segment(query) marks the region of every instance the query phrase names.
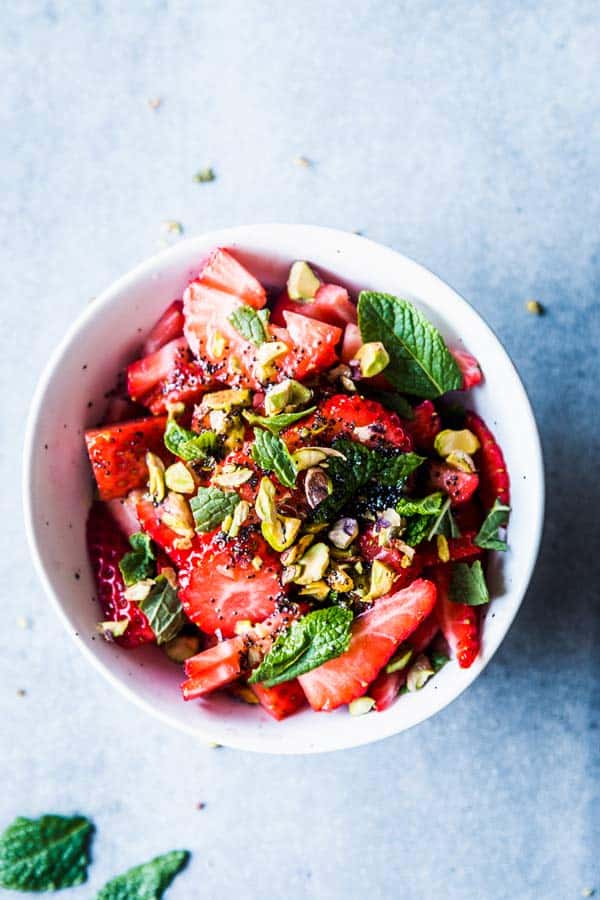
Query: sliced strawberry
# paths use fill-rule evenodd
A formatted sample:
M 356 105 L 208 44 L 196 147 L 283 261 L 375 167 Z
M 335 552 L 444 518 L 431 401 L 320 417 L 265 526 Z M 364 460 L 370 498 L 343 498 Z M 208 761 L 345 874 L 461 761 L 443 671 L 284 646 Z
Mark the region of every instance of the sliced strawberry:
M 475 357 L 466 351 L 461 349 L 451 348 L 450 352 L 459 366 L 463 379 L 462 389 L 467 390 L 481 383 L 483 379 L 483 374 L 479 364 Z
M 89 558 L 96 585 L 97 597 L 101 607 L 104 621 L 120 621 L 126 618 L 128 625 L 123 635 L 114 639 L 121 647 L 132 648 L 155 640 L 154 634 L 145 615 L 135 602 L 127 600 L 124 595 L 125 587 L 118 565 L 121 559 L 131 548 L 124 534 L 119 530 L 111 513 L 104 503 L 95 502 L 90 509 L 87 522 L 87 541 Z
M 292 300 L 286 290 L 281 293 L 272 310 L 271 319 L 275 325 L 285 326 L 284 312 L 289 311 L 332 325 L 343 328 L 349 323 L 356 323 L 357 317 L 356 305 L 350 301 L 348 291 L 339 285 L 331 284 L 322 284 L 313 300 Z
M 483 510 L 476 493 L 469 501 L 460 505 L 453 510 L 453 516 L 461 534 L 465 534 L 469 532 L 476 534 L 479 530 L 483 522 L 484 516 Z
M 131 491 L 144 486 L 148 476 L 145 455 L 148 450 L 164 455 L 163 435 L 166 423 L 166 417 L 151 417 L 116 424 L 86 431 L 85 436 L 86 445 L 101 499 L 106 500 L 123 497 Z
M 433 571 L 433 577 L 438 589 L 438 597 L 435 609 L 440 628 L 454 656 L 462 669 L 470 667 L 478 655 L 480 647 L 479 626 L 479 614 L 477 608 L 466 604 L 453 602 L 449 597 L 449 588 L 451 571 L 449 566 L 445 565 L 436 567 Z
M 272 551 L 255 526 L 247 526 L 242 529 L 239 537 L 234 540 L 227 540 L 218 532 L 212 535 L 201 556 L 191 558 L 190 563 L 182 565 L 179 575 L 181 601 L 188 617 L 207 633 L 220 633 L 227 638 L 235 635 L 235 626 L 238 621 L 248 620 L 253 623 L 262 622 L 276 610 L 277 602 L 285 595 L 280 583 L 281 565 L 278 556 Z
M 429 466 L 429 486 L 434 490 L 440 490 L 446 492 L 450 498 L 452 507 L 469 501 L 479 486 L 479 476 L 475 473 L 463 472 L 444 463 L 431 462 Z
M 189 350 L 185 338 L 176 338 L 149 355 L 134 362 L 127 367 L 127 387 L 130 397 L 135 401 L 141 401 L 148 394 L 163 380 L 167 378 L 178 362 L 184 362 L 189 361 Z
M 494 436 L 481 417 L 469 410 L 466 416 L 466 427 L 474 433 L 479 440 L 481 447 L 477 454 L 479 465 L 481 484 L 480 493 L 486 510 L 492 507 L 496 498 L 506 505 L 510 504 L 510 481 L 503 454 Z
M 342 655 L 301 676 L 299 680 L 310 704 L 316 710 L 332 710 L 365 694 L 369 685 L 388 661 L 401 641 L 406 640 L 434 608 L 436 596 L 435 584 L 420 578 L 402 590 L 378 599 L 370 610 L 359 617 L 352 626 L 352 635 L 349 649 Z
M 330 443 L 337 438 L 343 437 L 352 439 L 371 447 L 391 446 L 403 451 L 412 450 L 412 441 L 397 415 L 375 401 L 366 399 L 358 395 L 335 394 L 322 402 L 316 412 L 302 420 L 298 424 L 285 430 L 283 436 L 288 447 L 295 448 L 310 442 L 307 436 L 314 432 L 316 441 Z
M 260 683 L 249 685 L 265 710 L 277 720 L 281 720 L 295 713 L 307 703 L 304 693 L 297 680 L 292 680 L 269 688 Z
M 143 347 L 143 356 L 147 356 L 154 353 L 162 347 L 167 344 L 183 335 L 183 326 L 184 322 L 182 308 L 182 301 L 178 299 L 173 301 L 167 308 L 152 328 L 147 337 Z
M 447 538 L 447 542 L 449 555 L 449 561 L 455 561 L 479 558 L 482 554 L 482 550 L 473 542 L 477 532 L 473 531 L 462 534 L 460 538 Z M 418 546 L 417 551 L 413 565 L 420 565 L 421 569 L 431 566 L 439 565 L 440 561 L 436 540 L 425 542 Z
M 140 531 L 140 525 L 136 510 L 136 506 L 140 495 L 137 491 L 133 491 L 128 496 L 124 498 L 107 501 L 106 506 L 115 521 L 118 528 L 128 537 L 132 534 Z
M 181 688 L 184 700 L 191 700 L 231 683 L 238 678 L 245 663 L 246 643 L 244 636 L 238 636 L 218 643 L 212 647 L 186 660 L 185 665 L 186 681 L 181 684 Z
M 435 438 L 441 428 L 441 419 L 434 405 L 431 400 L 425 400 L 413 408 L 413 419 L 409 421 L 403 421 L 403 425 L 412 437 L 416 448 L 421 451 L 432 452 Z
M 137 499 L 136 513 L 140 526 L 167 555 L 174 564 L 179 567 L 185 564 L 191 566 L 196 559 L 202 559 L 209 540 L 208 536 L 196 534 L 191 541 L 185 540 L 173 530 L 161 521 L 161 507 L 157 506 L 149 499 L 143 496 Z
M 297 313 L 286 311 L 283 314 L 286 324 L 286 329 L 293 346 L 291 353 L 284 357 L 280 363 L 282 371 L 287 376 L 301 381 L 308 376 L 323 372 L 332 367 L 337 361 L 336 348 L 342 337 L 342 330 L 337 327 Z
M 374 709 L 379 712 L 383 711 L 392 705 L 406 679 L 408 666 L 401 670 L 388 673 L 383 669 L 368 689 L 368 694 L 375 702 Z M 413 656 L 420 654 L 429 646 L 439 631 L 439 626 L 434 610 L 421 623 L 406 642 L 413 648 Z
M 413 649 L 415 655 L 424 652 L 439 632 L 439 626 L 434 609 L 421 623 L 408 639 L 407 642 Z
M 362 340 L 360 330 L 358 324 L 350 323 L 345 326 L 340 356 L 342 361 L 347 364 L 352 360 L 356 358 L 356 355 L 362 345 Z
M 201 364 L 193 360 L 186 339 L 182 337 L 172 341 L 150 355 L 135 362 L 128 366 L 127 372 L 128 392 L 133 399 L 144 404 L 155 414 L 165 412 L 169 403 L 181 402 L 185 404 L 197 402 L 203 394 L 214 385 L 214 379 Z
M 258 281 L 228 250 L 221 248 L 216 248 L 201 267 L 198 279 L 205 285 L 232 295 L 245 303 L 257 309 L 261 309 L 266 304 L 266 294 L 264 289 Z

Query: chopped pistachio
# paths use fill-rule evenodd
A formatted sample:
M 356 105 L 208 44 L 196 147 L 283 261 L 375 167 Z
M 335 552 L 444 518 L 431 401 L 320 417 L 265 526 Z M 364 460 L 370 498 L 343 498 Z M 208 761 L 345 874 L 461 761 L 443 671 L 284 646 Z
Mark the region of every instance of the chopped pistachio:
M 148 103 L 149 107 L 153 110 L 156 110 L 161 106 L 162 102 L 162 98 L 158 97 L 155 97 L 148 99 Z
M 164 477 L 166 487 L 179 493 L 186 494 L 193 494 L 196 488 L 196 482 L 191 472 L 183 462 L 177 462 L 167 468 Z
M 305 525 L 304 529 L 306 533 L 313 534 L 317 534 L 327 529 L 328 525 L 325 523 L 312 523 Z
M 436 538 L 437 549 L 438 557 L 442 563 L 448 562 L 450 559 L 450 553 L 448 543 L 446 536 L 442 534 L 438 534 Z
M 304 156 L 298 156 L 293 159 L 295 165 L 300 166 L 298 167 L 308 168 L 312 166 L 312 161 Z
M 414 651 L 410 645 L 406 644 L 401 644 L 389 663 L 385 666 L 385 672 L 390 675 L 394 672 L 404 670 L 412 658 Z
M 271 524 L 275 522 L 277 517 L 277 512 L 275 504 L 276 489 L 275 486 L 267 476 L 263 476 L 260 483 L 255 503 L 255 510 L 258 517 L 261 521 Z
M 289 347 L 285 342 L 278 340 L 264 342 L 256 349 L 256 359 L 259 366 L 263 367 L 267 367 L 276 360 L 289 352 Z
M 345 517 L 340 519 L 336 522 L 328 533 L 328 538 L 335 547 L 339 549 L 344 549 L 348 548 L 358 535 L 359 529 L 357 520 L 349 517 Z
M 200 649 L 200 636 L 195 634 L 181 634 L 176 636 L 164 644 L 164 649 L 167 656 L 170 660 L 176 663 L 181 664 L 187 659 L 197 654 Z
M 375 705 L 375 701 L 372 697 L 364 696 L 351 701 L 348 705 L 348 709 L 351 716 L 361 716 L 371 711 Z
M 241 500 L 236 506 L 231 517 L 231 523 L 227 529 L 227 533 L 230 538 L 234 538 L 239 535 L 240 529 L 249 516 L 251 507 L 247 501 Z
M 175 220 L 165 220 L 162 224 L 162 230 L 168 234 L 172 234 L 179 235 L 183 234 L 184 229 L 182 224 Z
M 193 516 L 188 503 L 182 495 L 170 490 L 159 509 L 159 516 L 163 524 L 172 529 L 175 533 L 184 538 L 191 540 L 195 533 Z
M 107 641 L 113 641 L 114 638 L 122 636 L 125 632 L 129 624 L 129 619 L 120 619 L 122 620 L 110 621 L 105 621 L 97 623 L 96 627 L 96 631 L 102 635 Z
M 373 377 L 381 373 L 388 365 L 390 361 L 389 355 L 383 343 L 378 341 L 376 342 L 369 342 L 362 345 L 357 352 L 354 359 L 359 363 L 361 375 L 365 378 Z
M 287 288 L 290 299 L 295 300 L 310 300 L 314 298 L 321 284 L 319 279 L 310 267 L 306 261 L 295 261 L 291 267 L 287 282 Z
M 239 487 L 247 482 L 254 475 L 253 470 L 247 467 L 230 464 L 226 464 L 219 473 L 214 475 L 211 479 L 212 483 L 220 487 L 227 487 L 232 488 Z
M 318 467 L 312 467 L 307 470 L 304 485 L 304 489 L 307 501 L 311 508 L 315 508 L 329 496 L 333 489 L 331 480 L 323 469 Z
M 456 431 L 451 429 L 445 429 L 437 434 L 434 443 L 434 447 L 437 453 L 444 458 L 449 456 L 454 451 L 462 451 L 468 454 L 476 452 L 480 448 L 480 443 L 475 434 L 468 429 L 464 429 Z
M 331 589 L 341 593 L 345 593 L 354 589 L 354 581 L 344 569 L 340 568 L 331 568 L 326 577 L 327 583 Z
M 277 516 L 273 522 L 262 521 L 261 528 L 263 536 L 269 545 L 278 552 L 284 551 L 292 545 L 297 535 L 302 523 L 301 519 L 293 517 Z
M 365 602 L 370 602 L 388 593 L 391 589 L 395 579 L 396 575 L 394 571 L 379 560 L 375 559 L 372 564 L 369 590 L 367 595 L 363 598 Z
M 198 183 L 208 183 L 213 181 L 216 179 L 216 175 L 212 167 L 204 167 L 197 172 L 194 176 L 194 181 Z
M 430 660 L 425 654 L 420 654 L 411 665 L 407 673 L 406 684 L 408 691 L 413 692 L 421 689 L 434 673 Z
M 160 457 L 153 453 L 148 451 L 145 458 L 149 474 L 148 489 L 153 499 L 157 502 L 161 502 L 165 496 L 165 467 Z
M 254 556 L 251 561 L 251 564 L 253 568 L 257 571 L 258 571 L 262 568 L 263 562 L 262 558 L 259 556 Z
M 207 344 L 207 350 L 210 356 L 219 359 L 223 356 L 226 344 L 226 338 L 218 331 L 216 330 L 209 333 Z
M 350 377 L 342 375 L 340 379 L 340 383 L 343 388 L 349 393 L 357 393 L 357 388 L 353 380 Z
M 542 315 L 544 312 L 544 308 L 541 303 L 535 300 L 530 300 L 526 302 L 526 308 L 529 313 L 535 315 Z
M 300 572 L 293 580 L 296 584 L 306 585 L 322 579 L 329 565 L 329 548 L 323 543 L 317 543 L 312 545 L 298 561 Z
M 293 545 L 282 553 L 280 558 L 282 565 L 287 566 L 296 562 L 305 552 L 314 540 L 314 534 L 307 534 L 302 537 Z
M 362 562 L 359 558 L 354 565 L 354 567 L 355 571 L 360 575 L 362 575 L 364 571 L 364 567 Z
M 297 564 L 285 566 L 281 576 L 281 581 L 282 585 L 285 585 L 294 582 L 301 573 L 301 567 Z
M 279 383 L 268 388 L 266 392 L 264 401 L 266 416 L 274 415 L 283 411 L 292 411 L 296 408 L 309 402 L 312 396 L 311 390 L 294 379 L 285 379 Z
M 329 595 L 330 589 L 329 585 L 324 580 L 319 580 L 303 587 L 299 590 L 299 595 L 304 596 L 310 596 L 319 601 L 325 601 Z
M 446 458 L 445 462 L 453 468 L 454 468 L 467 473 L 472 473 L 476 470 L 474 462 L 471 456 L 466 452 L 459 450 L 453 450 Z
M 321 448 L 301 448 L 293 453 L 292 457 L 297 471 L 300 472 L 318 465 L 327 459 L 327 455 Z
M 229 688 L 231 694 L 241 701 L 250 705 L 256 705 L 260 702 L 254 693 L 251 688 L 243 684 L 235 684 Z
M 211 410 L 223 410 L 228 412 L 235 407 L 246 407 L 250 405 L 252 401 L 251 392 L 247 389 L 227 389 L 205 394 L 202 399 L 202 405 Z

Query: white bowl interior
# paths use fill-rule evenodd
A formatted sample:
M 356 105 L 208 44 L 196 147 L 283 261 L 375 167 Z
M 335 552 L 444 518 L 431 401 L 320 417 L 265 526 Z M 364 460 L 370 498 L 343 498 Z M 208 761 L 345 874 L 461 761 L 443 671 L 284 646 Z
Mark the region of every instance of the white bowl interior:
M 363 744 L 402 731 L 435 713 L 458 695 L 479 674 L 501 642 L 523 598 L 537 555 L 543 516 L 543 477 L 539 438 L 527 397 L 508 355 L 480 316 L 449 287 L 419 265 L 386 248 L 355 235 L 309 226 L 261 225 L 225 230 L 187 241 L 153 258 L 111 287 L 87 309 L 58 349 L 42 379 L 32 409 L 25 452 L 24 491 L 25 512 L 33 554 L 46 587 L 81 648 L 112 683 L 162 719 L 205 740 L 251 750 L 296 753 L 331 750 Z M 510 551 L 491 567 L 492 604 L 485 621 L 481 656 L 469 670 L 461 670 L 452 662 L 418 694 L 407 694 L 385 712 L 353 719 L 345 710 L 319 715 L 307 710 L 279 724 L 262 711 L 221 696 L 184 704 L 178 690 L 182 672 L 153 647 L 128 652 L 106 642 L 94 632 L 99 613 L 85 547 L 85 521 L 92 494 L 91 476 L 83 441 L 83 430 L 101 421 L 106 392 L 114 386 L 116 373 L 135 357 L 145 333 L 172 298 L 179 297 L 206 252 L 216 245 L 228 246 L 267 285 L 282 285 L 292 260 L 305 257 L 324 273 L 354 289 L 367 288 L 397 294 L 414 301 L 454 345 L 463 345 L 479 359 L 485 373 L 485 384 L 464 398 L 482 414 L 502 445 L 511 477 L 513 511 L 510 527 Z

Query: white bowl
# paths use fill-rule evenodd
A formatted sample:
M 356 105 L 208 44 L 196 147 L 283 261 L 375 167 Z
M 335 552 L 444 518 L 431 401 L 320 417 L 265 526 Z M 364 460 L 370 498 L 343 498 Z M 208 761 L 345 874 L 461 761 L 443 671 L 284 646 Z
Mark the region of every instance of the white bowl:
M 470 305 L 426 269 L 390 249 L 356 235 L 318 227 L 294 225 L 256 225 L 217 231 L 182 242 L 145 262 L 110 287 L 86 309 L 55 352 L 39 384 L 30 415 L 24 453 L 24 509 L 30 549 L 47 592 L 70 633 L 89 660 L 122 693 L 165 722 L 202 739 L 256 752 L 309 753 L 357 746 L 401 732 L 433 715 L 457 697 L 482 671 L 502 641 L 522 601 L 535 564 L 543 522 L 544 490 L 540 440 L 528 399 L 514 366 L 495 335 Z M 94 632 L 99 613 L 86 551 L 85 521 L 92 494 L 92 479 L 83 441 L 83 430 L 100 422 L 107 392 L 114 385 L 116 373 L 135 358 L 143 336 L 173 297 L 179 297 L 206 252 L 217 245 L 227 246 L 267 285 L 283 285 L 291 260 L 306 258 L 328 277 L 355 290 L 366 288 L 392 293 L 415 301 L 453 344 L 463 345 L 479 359 L 485 374 L 485 383 L 464 398 L 484 416 L 504 450 L 513 488 L 509 551 L 491 566 L 492 603 L 484 624 L 481 655 L 469 670 L 462 670 L 452 661 L 419 693 L 405 695 L 386 712 L 354 718 L 344 709 L 326 715 L 307 710 L 279 724 L 258 707 L 243 705 L 224 696 L 185 704 L 179 694 L 181 671 L 153 646 L 131 651 L 107 643 Z

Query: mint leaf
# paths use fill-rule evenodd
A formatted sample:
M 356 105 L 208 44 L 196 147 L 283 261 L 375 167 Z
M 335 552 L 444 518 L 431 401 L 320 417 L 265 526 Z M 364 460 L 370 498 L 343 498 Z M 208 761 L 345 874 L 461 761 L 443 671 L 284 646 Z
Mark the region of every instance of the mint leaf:
M 493 506 L 486 517 L 474 541 L 475 544 L 484 549 L 489 549 L 503 551 L 507 550 L 508 546 L 506 541 L 499 536 L 499 529 L 506 526 L 511 507 L 503 504 L 496 498 Z
M 439 534 L 454 538 L 462 536 L 451 511 L 451 501 L 448 497 L 442 506 L 438 515 L 432 518 L 432 523 L 427 536 L 427 540 L 432 540 L 434 536 Z
M 415 547 L 424 540 L 430 540 L 436 533 L 446 533 L 441 530 L 443 521 L 449 513 L 449 503 L 445 498 L 445 494 L 441 492 L 435 492 L 424 498 L 417 499 L 402 497 L 396 502 L 396 511 L 408 519 L 402 537 L 409 546 Z
M 190 505 L 194 519 L 196 531 L 203 533 L 210 532 L 220 525 L 227 516 L 231 514 L 240 501 L 240 497 L 234 492 L 226 492 L 212 486 L 199 488 L 195 497 L 190 500 Z
M 353 619 L 352 612 L 339 606 L 333 606 L 310 613 L 302 618 L 294 621 L 288 629 L 277 637 L 270 651 L 249 679 L 250 683 L 263 682 L 268 688 L 293 679 L 339 656 L 347 650 L 350 642 L 350 629 Z
M 452 572 L 449 591 L 450 600 L 457 603 L 463 603 L 471 606 L 486 605 L 490 599 L 481 563 L 478 559 L 470 566 L 466 563 L 455 563 L 452 568 Z
M 143 532 L 136 532 L 129 537 L 129 543 L 133 549 L 122 557 L 119 566 L 125 585 L 130 586 L 141 580 L 153 577 L 156 570 L 155 557 L 150 536 Z
M 265 471 L 274 473 L 282 484 L 288 487 L 294 487 L 296 482 L 297 470 L 287 447 L 281 438 L 268 431 L 255 428 L 254 433 L 255 441 L 252 447 L 252 459 Z
M 157 857 L 146 863 L 130 869 L 107 883 L 97 895 L 96 900 L 160 900 L 176 876 L 187 863 L 190 855 L 188 851 L 174 851 Z
M 239 334 L 256 346 L 259 346 L 266 341 L 268 336 L 263 319 L 253 307 L 244 304 L 240 306 L 228 316 L 228 320 Z
M 433 653 L 429 653 L 429 658 L 431 662 L 432 667 L 435 673 L 439 672 L 443 666 L 449 662 L 449 657 L 445 654 L 435 651 Z
M 302 419 L 307 415 L 315 411 L 316 407 L 313 406 L 301 411 L 290 413 L 282 413 L 267 417 L 252 413 L 248 410 L 245 410 L 241 413 L 249 424 L 263 427 L 275 434 L 279 433 L 283 429 Z
M 402 516 L 427 515 L 438 514 L 440 511 L 444 502 L 445 496 L 444 492 L 436 492 L 429 495 L 424 498 L 416 499 L 405 497 L 399 499 L 396 505 L 396 511 Z
M 140 609 L 144 612 L 155 635 L 157 643 L 160 645 L 167 642 L 177 635 L 186 621 L 182 606 L 177 592 L 163 575 L 159 575 L 146 598 L 139 602 Z
M 94 826 L 89 819 L 82 816 L 66 817 L 51 814 L 35 819 L 17 817 L 0 837 L 0 884 L 3 888 L 31 892 L 53 891 L 81 884 L 86 881 L 89 861 L 89 845 Z
M 404 530 L 402 534 L 402 540 L 411 547 L 416 547 L 418 544 L 427 539 L 435 516 L 421 515 L 413 516 L 408 519 Z
M 417 468 L 423 463 L 425 458 L 415 453 L 411 452 L 404 453 L 392 452 L 388 455 L 386 451 L 372 451 L 377 455 L 376 469 L 376 478 L 379 483 L 388 486 L 396 486 L 403 481 Z
M 217 434 L 209 429 L 198 434 L 180 426 L 172 417 L 167 423 L 164 434 L 164 444 L 169 451 L 183 460 L 190 462 L 203 459 L 215 449 L 217 442 Z
M 358 320 L 363 342 L 382 341 L 390 357 L 390 361 L 385 371 L 385 376 L 399 391 L 420 397 L 432 399 L 452 390 L 459 390 L 462 385 L 462 377 L 459 368 L 438 330 L 409 302 L 391 295 L 367 291 L 362 291 L 359 296 L 358 307 Z

